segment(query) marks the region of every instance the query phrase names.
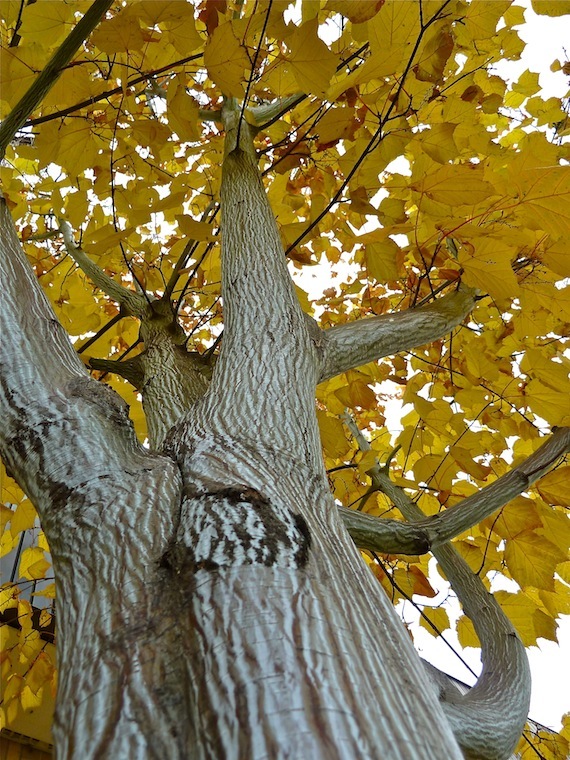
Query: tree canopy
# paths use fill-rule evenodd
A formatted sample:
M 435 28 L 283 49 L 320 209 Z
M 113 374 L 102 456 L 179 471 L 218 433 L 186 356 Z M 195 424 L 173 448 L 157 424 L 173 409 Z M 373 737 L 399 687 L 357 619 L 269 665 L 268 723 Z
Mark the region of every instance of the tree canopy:
M 570 324 L 570 171 L 568 167 L 568 100 L 541 95 L 538 73 L 527 70 L 514 82 L 504 80 L 499 63 L 521 58 L 524 9 L 511 0 L 302 0 L 235 0 L 24 3 L 12 0 L 0 4 L 2 44 L 1 105 L 6 118 L 0 128 L 2 189 L 29 260 L 58 317 L 93 376 L 112 386 L 127 402 L 140 441 L 162 435 L 147 429 L 135 359 L 145 347 L 139 333 L 140 299 L 171 297 L 182 329 L 177 340 L 208 367 L 224 338 L 220 279 L 220 180 L 224 151 L 223 102 L 235 97 L 254 132 L 259 164 L 303 310 L 325 328 L 349 326 L 362 317 L 389 315 L 442 302 L 459 290 L 474 300 L 471 314 L 449 333 L 418 347 L 403 345 L 397 327 L 386 331 L 382 360 L 338 363 L 317 388 L 317 416 L 331 488 L 339 505 L 376 517 L 412 519 L 382 481 L 386 474 L 430 517 L 470 499 L 534 456 L 550 431 L 570 426 L 569 360 L 565 346 Z M 466 528 L 452 544 L 476 574 L 493 594 L 528 648 L 541 638 L 556 641 L 557 617 L 570 613 L 569 463 L 563 461 L 530 487 L 520 487 L 510 502 Z M 16 607 L 21 628 L 18 646 L 2 652 L 8 685 L 0 713 L 8 725 L 20 709 L 34 708 L 56 675 L 31 616 L 34 599 L 54 596 L 54 584 L 45 582 L 30 602 L 22 593 L 28 584 L 51 577 L 48 544 L 38 529 L 35 542 L 20 554 L 17 584 L 5 584 L 0 592 L 0 611 Z M 445 606 L 429 606 L 436 593 L 430 580 L 429 554 L 406 556 L 367 550 L 363 556 L 394 602 L 421 597 L 422 625 L 435 636 L 451 626 Z M 35 509 L 12 479 L 3 476 L 1 552 L 5 555 L 17 549 L 22 533 L 37 526 Z M 400 432 L 385 427 L 391 392 L 405 405 Z M 456 628 L 462 646 L 480 646 L 471 620 L 461 615 Z M 563 0 L 532 0 L 535 12 L 555 16 L 570 12 Z M 99 14 L 66 53 L 64 44 L 86 12 Z M 331 278 L 320 290 L 307 273 L 315 266 Z M 545 758 L 565 752 L 544 741 L 539 750 Z M 551 69 L 570 74 L 568 60 L 553 60 Z M 39 626 L 50 623 L 46 609 Z M 559 462 L 558 449 L 547 464 Z

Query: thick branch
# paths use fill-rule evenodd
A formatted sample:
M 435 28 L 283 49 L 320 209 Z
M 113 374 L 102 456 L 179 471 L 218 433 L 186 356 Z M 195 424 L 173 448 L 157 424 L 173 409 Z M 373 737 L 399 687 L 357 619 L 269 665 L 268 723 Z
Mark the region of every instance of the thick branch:
M 30 384 L 28 400 L 31 404 L 44 394 L 76 377 L 85 376 L 85 369 L 72 347 L 68 336 L 59 323 L 52 309 L 23 253 L 14 224 L 5 201 L 0 197 L 0 274 L 2 278 L 0 316 L 2 320 L 2 353 L 6 363 L 2 366 L 3 382 L 18 384 L 23 381 Z M 18 373 L 26 371 L 26 377 L 18 377 Z
M 1 284 L 0 333 L 2 337 L 0 412 L 1 419 L 0 454 L 10 472 L 19 482 L 40 512 L 55 500 L 65 498 L 78 483 L 111 466 L 122 467 L 125 453 L 130 458 L 138 448 L 126 406 L 110 388 L 89 379 L 65 332 L 56 317 L 21 249 L 16 231 L 4 200 L 0 200 L 0 270 Z
M 450 690 L 439 693 L 443 708 L 455 735 L 467 758 L 483 760 L 501 760 L 509 757 L 519 739 L 527 718 L 531 692 L 530 671 L 525 649 L 516 631 L 494 598 L 486 589 L 480 578 L 473 573 L 451 544 L 432 549 L 433 553 L 473 624 L 481 645 L 482 673 L 475 686 L 466 696 L 456 695 Z M 417 504 L 400 488 L 394 485 L 377 464 L 372 473 L 381 490 L 392 500 L 407 520 L 415 522 L 425 521 L 425 516 Z M 351 418 L 347 423 L 358 439 L 366 441 Z
M 116 374 L 124 378 L 138 390 L 142 389 L 144 382 L 144 365 L 140 355 L 124 361 L 91 358 L 89 362 L 90 366 L 95 370 L 112 373 Z
M 286 97 L 277 99 L 267 103 L 247 109 L 254 119 L 256 124 L 261 128 L 266 128 L 276 120 L 280 118 L 289 110 L 293 108 L 307 96 L 302 93 L 297 93 Z
M 143 296 L 128 289 L 119 284 L 108 275 L 96 264 L 91 260 L 84 250 L 75 243 L 71 226 L 67 221 L 59 219 L 60 229 L 63 235 L 66 251 L 81 269 L 97 287 L 122 306 L 125 316 L 129 315 L 141 317 L 147 308 L 147 301 Z
M 474 291 L 461 286 L 459 290 L 447 295 L 426 306 L 399 312 L 359 320 L 324 330 L 325 350 L 324 359 L 320 379 L 322 381 L 348 370 L 389 355 L 431 342 L 449 333 L 451 329 L 460 323 L 470 311 L 474 302 Z
M 226 134 L 221 193 L 222 215 L 222 296 L 224 304 L 224 341 L 214 373 L 209 399 L 215 404 L 218 396 L 231 403 L 230 412 L 236 429 L 257 440 L 261 436 L 270 435 L 273 446 L 278 437 L 284 450 L 296 450 L 300 445 L 310 451 L 309 457 L 322 464 L 314 411 L 314 393 L 318 369 L 317 351 L 309 323 L 302 311 L 291 280 L 278 229 L 261 179 L 249 125 L 242 117 L 237 102 L 229 100 L 224 104 L 223 117 Z M 270 413 L 273 418 L 292 422 L 275 430 L 262 423 Z
M 377 517 L 343 507 L 339 507 L 339 512 L 344 524 L 352 539 L 359 548 L 387 554 L 421 555 L 430 551 L 431 545 L 430 535 L 426 529 L 417 525 L 396 520 Z
M 42 71 L 8 116 L 0 126 L 0 158 L 4 155 L 7 146 L 33 110 L 42 100 L 58 79 L 63 70 L 83 43 L 100 21 L 112 4 L 114 0 L 95 0 L 89 9 L 59 47 Z

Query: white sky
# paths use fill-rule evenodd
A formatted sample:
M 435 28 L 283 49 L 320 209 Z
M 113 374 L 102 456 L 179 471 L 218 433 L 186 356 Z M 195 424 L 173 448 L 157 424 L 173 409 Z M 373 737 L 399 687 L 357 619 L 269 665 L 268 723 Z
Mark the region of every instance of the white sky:
M 568 78 L 561 72 L 552 72 L 549 67 L 556 58 L 563 62 L 570 59 L 570 16 L 558 17 L 539 16 L 532 11 L 529 0 L 518 0 L 518 4 L 524 6 L 526 23 L 518 32 L 527 44 L 521 61 L 504 63 L 496 67 L 498 74 L 514 81 L 527 69 L 538 73 L 543 97 L 566 96 L 568 92 Z M 570 710 L 570 616 L 563 616 L 558 631 L 559 645 L 540 638 L 538 647 L 532 647 L 528 650 L 533 682 L 530 718 L 554 730 L 561 730 L 561 715 Z M 416 647 L 422 656 L 447 673 L 471 685 L 475 679 L 446 645 L 432 636 L 417 624 L 420 614 L 407 602 L 402 608 L 404 618 L 408 624 L 412 623 Z M 331 271 L 329 262 L 292 271 L 295 279 L 311 298 L 321 297 L 323 290 L 331 285 Z M 453 624 L 460 610 L 456 603 L 456 615 L 447 607 L 452 623 L 452 629 L 444 633 L 446 639 L 476 673 L 480 671 L 479 650 L 470 648 L 463 651 L 458 643 Z M 397 400 L 386 407 L 387 426 L 390 431 L 400 430 L 401 406 Z M 442 594 L 428 603 L 433 607 L 446 596 L 449 587 L 435 571 L 429 579 Z M 341 273 L 341 280 L 346 278 L 346 269 Z

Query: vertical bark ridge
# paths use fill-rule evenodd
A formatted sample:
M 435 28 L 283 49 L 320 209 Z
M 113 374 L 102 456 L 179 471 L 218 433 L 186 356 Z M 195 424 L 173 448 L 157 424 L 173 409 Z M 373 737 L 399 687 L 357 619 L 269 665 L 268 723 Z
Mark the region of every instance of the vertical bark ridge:
M 56 576 L 58 607 L 58 698 L 53 731 L 59 757 L 103 758 L 108 757 L 169 757 L 174 735 L 180 730 L 180 711 L 189 709 L 184 690 L 184 669 L 181 665 L 181 639 L 176 620 L 181 608 L 168 604 L 159 561 L 174 531 L 180 503 L 181 481 L 176 465 L 163 457 L 146 456 L 144 469 L 118 470 L 78 485 L 62 503 L 45 515 L 43 524 L 50 541 Z M 141 728 L 147 718 L 153 734 Z M 161 720 L 152 720 L 159 710 Z
M 240 434 L 255 440 L 268 440 L 290 450 L 303 449 L 312 462 L 320 461 L 320 446 L 314 414 L 314 390 L 317 379 L 316 349 L 291 281 L 278 229 L 261 180 L 249 127 L 245 120 L 240 121 L 240 113 L 236 103 L 229 100 L 223 111 L 227 145 L 222 174 L 222 293 L 224 305 L 224 342 L 214 375 L 211 392 L 215 407 L 222 398 L 227 427 L 241 430 Z M 274 427 L 266 424 L 268 419 L 280 419 L 281 425 Z

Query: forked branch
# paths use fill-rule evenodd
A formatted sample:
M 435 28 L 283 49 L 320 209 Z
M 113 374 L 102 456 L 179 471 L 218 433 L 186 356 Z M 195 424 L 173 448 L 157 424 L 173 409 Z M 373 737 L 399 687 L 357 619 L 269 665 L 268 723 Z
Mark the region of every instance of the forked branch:
M 570 450 L 570 428 L 560 426 L 531 456 L 503 476 L 484 488 L 440 513 L 426 518 L 421 512 L 407 531 L 401 522 L 388 520 L 342 508 L 341 515 L 347 529 L 360 548 L 387 553 L 421 553 L 421 541 L 431 550 L 443 545 L 488 517 L 532 485 L 554 466 L 558 459 Z M 378 466 L 369 472 L 375 490 L 382 491 L 396 504 L 402 490 L 392 482 L 386 471 Z M 356 439 L 362 450 L 370 450 L 370 446 L 350 416 L 346 413 L 344 420 Z M 385 523 L 380 529 L 379 523 Z

